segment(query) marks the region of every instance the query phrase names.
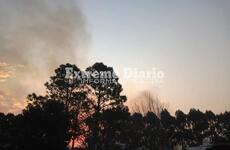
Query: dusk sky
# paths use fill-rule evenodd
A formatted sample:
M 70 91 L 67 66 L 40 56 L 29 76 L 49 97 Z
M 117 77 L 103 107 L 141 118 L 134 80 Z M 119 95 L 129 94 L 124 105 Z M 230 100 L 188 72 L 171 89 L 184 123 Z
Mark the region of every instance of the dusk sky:
M 214 0 L 192 1 L 177 0 L 159 1 L 147 0 L 143 1 L 137 0 L 106 0 L 92 1 L 80 0 L 76 1 L 66 0 L 49 0 L 49 2 L 40 0 L 0 0 L 0 111 L 7 112 L 19 112 L 24 106 L 26 96 L 32 92 L 38 92 L 42 93 L 44 89 L 43 83 L 48 80 L 54 69 L 60 64 L 69 62 L 74 63 L 82 69 L 96 62 L 103 62 L 107 65 L 112 66 L 119 74 L 123 74 L 125 68 L 136 68 L 143 71 L 150 71 L 154 68 L 164 73 L 163 81 L 159 83 L 152 83 L 148 80 L 143 82 L 135 81 L 131 78 L 127 79 L 121 75 L 121 82 L 124 88 L 124 92 L 128 97 L 128 106 L 135 102 L 136 98 L 141 91 L 147 90 L 158 96 L 161 101 L 168 104 L 171 112 L 180 109 L 186 112 L 191 108 L 197 108 L 203 110 L 212 110 L 218 113 L 230 109 L 230 11 L 230 1 L 226 0 Z

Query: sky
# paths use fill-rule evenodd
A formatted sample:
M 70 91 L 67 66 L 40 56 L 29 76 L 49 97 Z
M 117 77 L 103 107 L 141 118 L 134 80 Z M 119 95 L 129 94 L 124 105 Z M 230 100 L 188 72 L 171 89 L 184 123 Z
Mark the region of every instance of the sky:
M 230 2 L 227 0 L 215 0 L 193 1 L 173 0 L 159 1 L 147 0 L 143 1 L 137 0 L 112 0 L 88 1 L 82 0 L 81 3 L 83 13 L 87 19 L 87 25 L 91 34 L 91 41 L 90 45 L 91 53 L 90 62 L 102 61 L 113 66 L 117 70 L 124 68 L 137 68 L 140 70 L 151 70 L 151 68 L 157 68 L 165 73 L 163 83 L 156 85 L 150 84 L 141 85 L 131 82 L 125 83 L 124 87 L 130 94 L 128 95 L 132 100 L 136 92 L 143 89 L 153 92 L 159 96 L 161 100 L 169 104 L 169 108 L 173 110 L 180 109 L 187 111 L 192 107 L 198 108 L 202 110 L 209 109 L 219 112 L 230 109 L 230 34 Z
M 197 108 L 203 110 L 212 110 L 217 113 L 230 109 L 230 15 L 230 1 L 226 0 L 207 0 L 199 1 L 169 0 L 164 1 L 150 0 L 141 1 L 137 0 L 100 0 L 96 1 L 78 0 L 73 1 L 69 0 L 64 1 L 60 0 L 41 1 L 39 0 L 13 0 L 10 2 L 6 0 L 1 0 L 0 6 L 0 111 L 9 112 L 17 112 L 25 105 L 24 100 L 27 94 L 31 92 L 42 92 L 43 84 L 52 73 L 55 67 L 62 63 L 70 62 L 75 63 L 83 69 L 88 66 L 96 62 L 103 62 L 107 65 L 112 66 L 120 75 L 120 79 L 124 89 L 124 93 L 128 96 L 128 105 L 136 103 L 138 95 L 141 91 L 149 91 L 158 97 L 163 102 L 168 104 L 171 113 L 178 109 L 188 112 L 190 108 Z M 133 77 L 126 78 L 124 70 L 129 69 L 143 71 L 151 71 L 154 67 L 156 72 L 163 72 L 164 76 L 160 82 L 150 82 L 149 79 L 133 79 Z

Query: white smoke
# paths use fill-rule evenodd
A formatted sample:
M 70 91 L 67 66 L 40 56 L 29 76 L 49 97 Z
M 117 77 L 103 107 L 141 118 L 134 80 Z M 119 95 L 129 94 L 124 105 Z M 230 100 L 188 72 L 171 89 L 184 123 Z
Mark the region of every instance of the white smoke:
M 0 62 L 5 62 L 9 64 L 19 64 L 24 66 L 23 69 L 18 70 L 14 77 L 7 81 L 1 84 L 0 90 L 12 91 L 13 96 L 21 98 L 26 97 L 29 92 L 35 91 L 41 91 L 40 89 L 56 67 L 61 64 L 67 62 L 79 64 L 83 64 L 86 60 L 87 50 L 86 52 L 88 35 L 86 30 L 84 17 L 81 12 L 76 1 L 72 0 L 0 0 Z

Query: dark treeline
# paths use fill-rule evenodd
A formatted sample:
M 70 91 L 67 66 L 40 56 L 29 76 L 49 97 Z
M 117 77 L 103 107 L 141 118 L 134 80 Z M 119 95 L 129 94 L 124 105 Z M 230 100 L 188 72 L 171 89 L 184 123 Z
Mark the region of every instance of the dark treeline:
M 96 150 L 162 150 L 173 149 L 173 145 L 180 144 L 185 148 L 189 146 L 201 145 L 204 139 L 208 139 L 212 143 L 229 143 L 230 139 L 230 112 L 215 114 L 211 111 L 201 112 L 200 110 L 192 109 L 186 114 L 179 110 L 172 116 L 165 108 L 161 107 L 149 109 L 144 113 L 136 112 L 130 113 L 129 108 L 123 104 L 126 102 L 126 96 L 122 95 L 122 87 L 116 76 L 112 76 L 112 82 L 105 82 L 102 77 L 94 72 L 101 72 L 104 76 L 106 71 L 114 73 L 113 68 L 107 66 L 102 63 L 96 63 L 85 70 L 90 72 L 89 76 L 93 82 L 82 82 L 82 78 L 77 77 L 72 74 L 66 78 L 67 73 L 65 68 L 73 68 L 67 72 L 71 73 L 81 71 L 77 66 L 71 64 L 61 65 L 55 71 L 55 75 L 50 78 L 49 82 L 45 83 L 47 91 L 45 95 L 41 96 L 33 93 L 28 96 L 28 103 L 26 108 L 19 115 L 0 113 L 0 150 L 62 150 L 73 149 Z M 97 82 L 98 79 L 103 82 Z

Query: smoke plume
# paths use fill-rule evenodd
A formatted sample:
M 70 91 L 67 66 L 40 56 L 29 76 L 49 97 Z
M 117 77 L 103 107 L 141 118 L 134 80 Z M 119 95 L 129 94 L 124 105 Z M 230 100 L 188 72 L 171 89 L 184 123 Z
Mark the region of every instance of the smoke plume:
M 52 73 L 55 68 L 59 65 L 67 62 L 79 64 L 81 65 L 85 63 L 87 52 L 87 43 L 88 35 L 86 30 L 85 21 L 77 2 L 73 0 L 0 0 L 0 63 L 24 66 L 16 70 L 12 75 L 12 77 L 8 78 L 6 82 L 1 82 L 0 90 L 9 92 L 15 97 L 22 100 L 31 92 L 41 92 L 44 83 Z

